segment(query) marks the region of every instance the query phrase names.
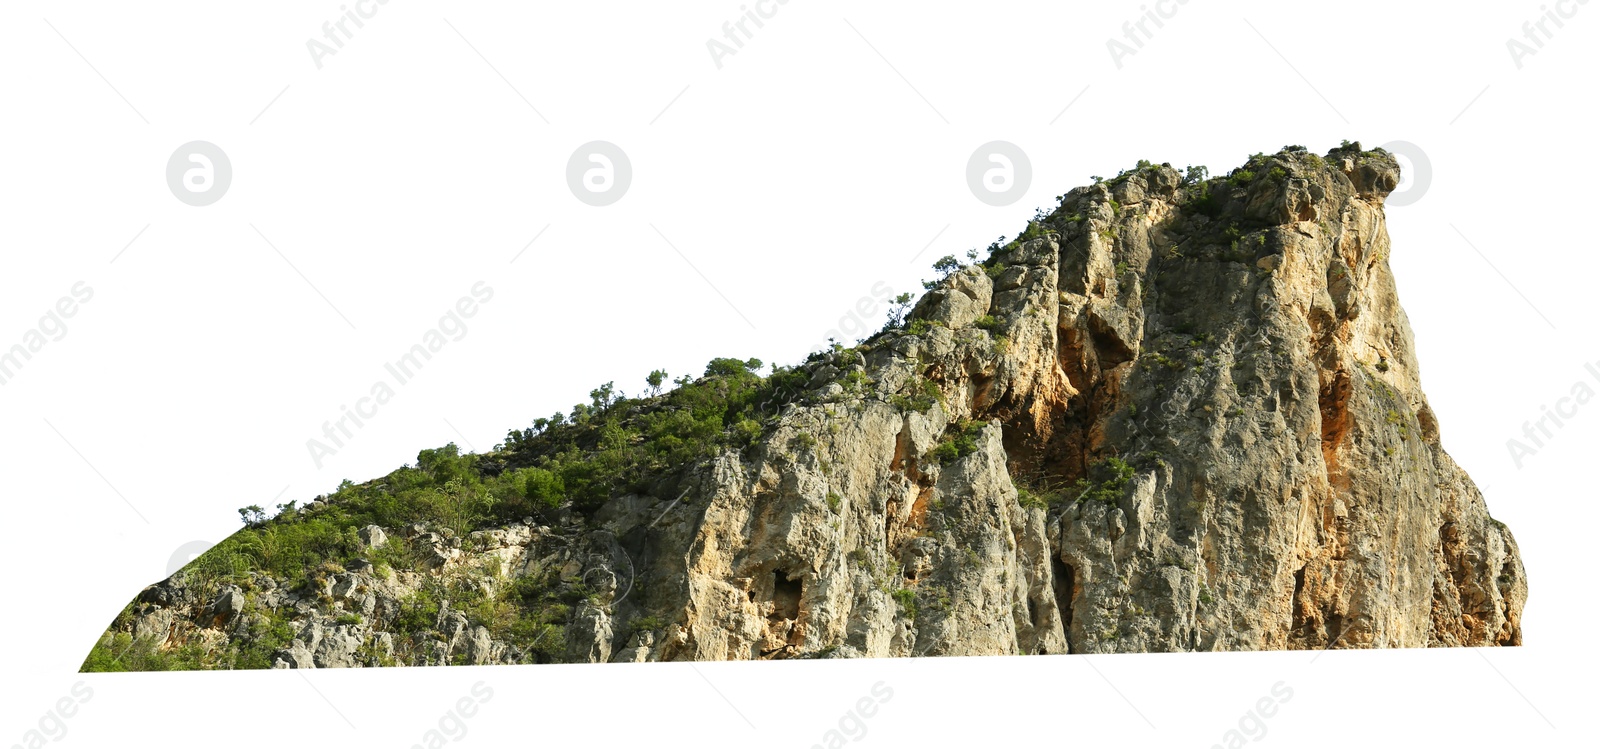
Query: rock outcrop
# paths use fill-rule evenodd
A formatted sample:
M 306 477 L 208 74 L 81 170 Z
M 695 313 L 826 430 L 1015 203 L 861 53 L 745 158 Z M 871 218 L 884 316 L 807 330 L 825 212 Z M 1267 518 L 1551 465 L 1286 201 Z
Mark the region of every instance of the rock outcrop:
M 349 528 L 362 559 L 324 566 L 299 583 L 262 570 L 255 556 L 214 575 L 187 570 L 141 593 L 101 641 L 190 654 L 199 668 L 234 664 L 296 668 L 471 663 L 575 662 L 1518 645 L 1527 584 L 1512 533 L 1488 515 L 1482 494 L 1440 446 L 1439 425 L 1423 394 L 1412 334 L 1389 268 L 1383 201 L 1400 177 L 1392 156 L 1348 144 L 1320 157 L 1293 146 L 1215 179 L 1146 163 L 1114 179 L 1075 189 L 979 265 L 953 264 L 907 316 L 858 346 L 821 353 L 789 372 L 750 444 L 655 473 L 584 508 L 556 502 L 550 512 L 458 537 L 431 525 Z M 539 617 L 497 618 L 494 602 L 548 600 Z M 532 462 L 506 447 L 477 465 L 489 473 Z M 291 511 L 272 523 L 311 522 L 325 509 Z M 461 593 L 416 601 L 426 587 Z

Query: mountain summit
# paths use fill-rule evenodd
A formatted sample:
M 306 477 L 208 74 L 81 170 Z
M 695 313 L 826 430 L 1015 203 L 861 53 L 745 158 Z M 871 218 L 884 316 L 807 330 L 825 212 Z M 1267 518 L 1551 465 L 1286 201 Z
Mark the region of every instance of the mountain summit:
M 1321 157 L 1297 146 L 1254 158 L 1224 177 L 1148 163 L 1068 193 L 1012 240 L 936 264 L 940 276 L 914 305 L 905 297 L 880 333 L 762 375 L 758 360 L 714 359 L 701 377 L 650 376 L 651 395 L 625 398 L 607 383 L 571 412 L 537 420 L 485 455 L 461 455 L 453 445 L 421 452 L 416 464 L 276 514 L 245 508 L 246 527 L 127 605 L 89 655 L 84 670 L 359 666 L 1518 645 L 1527 584 L 1515 541 L 1463 470 L 1440 448 L 1440 426 L 1422 391 L 1413 337 L 1390 270 L 1383 201 L 1400 179 L 1393 156 L 1347 143 Z

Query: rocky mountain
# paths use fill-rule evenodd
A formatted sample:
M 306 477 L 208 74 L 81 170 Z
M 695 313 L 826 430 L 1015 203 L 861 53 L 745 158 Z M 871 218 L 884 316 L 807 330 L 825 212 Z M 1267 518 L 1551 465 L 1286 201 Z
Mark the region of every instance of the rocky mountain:
M 537 420 L 485 455 L 460 455 L 453 445 L 421 452 L 416 465 L 275 514 L 247 507 L 244 529 L 126 606 L 91 652 L 84 670 L 356 666 L 1517 645 L 1528 586 L 1512 533 L 1488 514 L 1482 494 L 1440 446 L 1440 426 L 1422 391 L 1413 338 L 1391 274 L 1383 202 L 1400 177 L 1392 156 L 1347 143 L 1321 157 L 1296 146 L 1253 158 L 1224 177 L 1148 163 L 1068 193 L 1012 240 L 935 265 L 941 277 L 869 339 L 760 376 L 761 362 L 716 359 L 700 378 L 651 376 L 651 395 L 629 399 L 605 384 L 570 413 Z

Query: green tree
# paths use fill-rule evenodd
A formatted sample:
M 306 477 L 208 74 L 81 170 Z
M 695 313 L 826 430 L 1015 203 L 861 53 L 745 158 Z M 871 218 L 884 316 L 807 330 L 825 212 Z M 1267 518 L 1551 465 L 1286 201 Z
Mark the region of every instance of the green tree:
M 417 462 L 418 468 L 430 475 L 436 484 L 442 485 L 452 480 L 461 480 L 467 478 L 469 471 L 468 461 L 462 458 L 456 445 L 452 442 L 442 447 L 433 449 L 425 449 L 419 452 Z
M 710 377 L 734 377 L 759 370 L 763 364 L 761 360 L 753 358 L 743 361 L 732 358 L 714 358 L 707 365 L 705 376 Z
M 888 301 L 892 304 L 889 311 L 888 328 L 896 328 L 903 326 L 905 318 L 912 306 L 913 295 L 906 291 Z
M 590 408 L 591 413 L 603 413 L 624 396 L 613 388 L 614 382 L 608 382 L 597 388 L 589 393 L 591 399 Z
M 247 526 L 255 526 L 261 524 L 267 519 L 264 510 L 258 505 L 251 505 L 238 510 L 242 521 Z
M 513 479 L 513 483 L 519 494 L 531 502 L 546 508 L 554 509 L 559 506 L 564 496 L 565 490 L 561 477 L 551 471 L 535 467 L 518 470 Z

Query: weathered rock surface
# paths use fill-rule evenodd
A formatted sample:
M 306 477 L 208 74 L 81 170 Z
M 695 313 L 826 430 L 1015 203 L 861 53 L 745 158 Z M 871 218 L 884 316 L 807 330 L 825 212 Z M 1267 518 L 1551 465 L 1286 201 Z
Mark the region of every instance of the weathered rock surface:
M 168 644 L 253 636 L 257 610 L 291 618 L 297 634 L 271 656 L 274 667 L 305 668 L 412 664 L 626 661 L 1517 645 L 1527 584 L 1512 534 L 1488 514 L 1481 492 L 1440 447 L 1438 423 L 1423 394 L 1413 338 L 1389 268 L 1383 201 L 1400 177 L 1392 156 L 1350 145 L 1320 157 L 1295 148 L 1255 160 L 1228 178 L 1199 183 L 1166 166 L 1148 166 L 1064 195 L 1061 206 L 985 262 L 950 273 L 914 307 L 908 326 L 810 361 L 809 397 L 790 405 L 751 451 L 726 453 L 690 471 L 678 496 L 616 496 L 587 520 L 486 529 L 463 542 L 422 526 L 361 529 L 360 543 L 373 548 L 405 538 L 420 559 L 415 569 L 332 571 L 318 591 L 286 591 L 262 574 L 250 586 L 200 594 L 179 576 L 147 589 L 112 629 Z M 537 658 L 444 604 L 428 641 L 397 642 L 390 627 L 424 578 L 466 580 L 493 592 L 532 574 L 581 593 L 556 635 L 563 644 Z

